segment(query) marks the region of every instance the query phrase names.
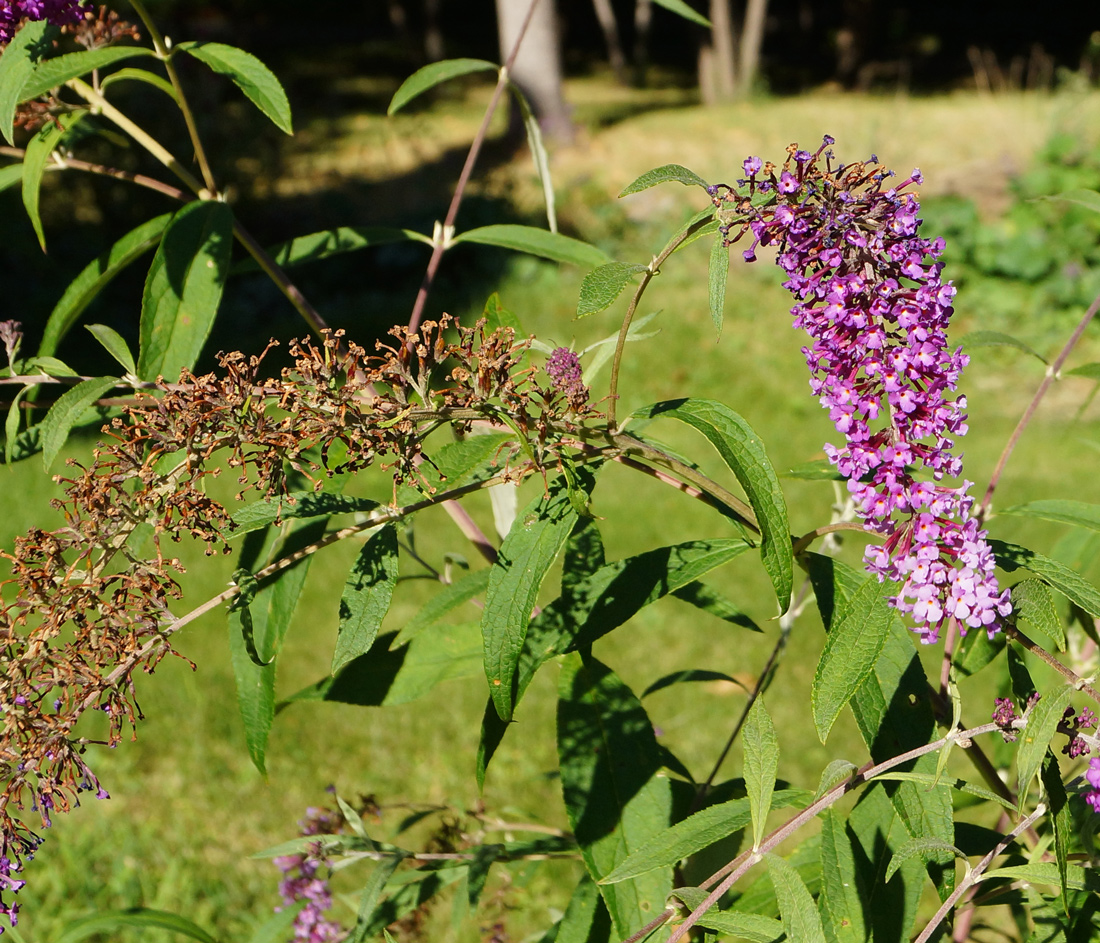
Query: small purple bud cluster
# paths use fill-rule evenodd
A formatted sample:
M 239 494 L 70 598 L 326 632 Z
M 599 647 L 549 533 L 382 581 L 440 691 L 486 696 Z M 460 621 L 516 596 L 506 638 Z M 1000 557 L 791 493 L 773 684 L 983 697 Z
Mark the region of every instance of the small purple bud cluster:
M 294 920 L 294 943 L 337 943 L 345 938 L 347 931 L 339 924 L 326 918 L 324 913 L 332 907 L 332 895 L 326 878 L 318 876 L 318 871 L 327 865 L 321 851 L 321 846 L 318 842 L 305 853 L 275 857 L 274 863 L 284 875 L 278 887 L 284 906 L 291 906 L 301 901 L 307 902 Z M 299 823 L 302 836 L 332 834 L 339 830 L 343 818 L 327 810 L 309 807 L 305 818 Z
M 74 25 L 82 21 L 86 12 L 92 10 L 88 0 L 0 0 L 0 45 L 7 44 L 13 37 L 23 19 L 37 21 L 46 20 L 56 26 Z
M 548 357 L 545 368 L 556 390 L 564 395 L 572 408 L 580 411 L 587 404 L 589 392 L 583 381 L 583 373 L 578 355 L 568 347 L 557 347 Z
M 1089 730 L 1096 727 L 1098 717 L 1089 709 L 1085 709 L 1077 716 L 1074 707 L 1067 707 L 1061 721 L 1058 726 L 1058 731 L 1065 734 L 1069 739 L 1061 751 L 1070 758 L 1075 759 L 1090 752 L 1091 747 L 1080 734 L 1081 729 Z
M 811 387 L 846 442 L 843 446 L 825 445 L 826 455 L 844 477 L 866 528 L 885 540 L 867 549 L 864 562 L 872 573 L 901 585 L 891 604 L 912 617 L 923 642 L 935 642 L 947 618 L 957 619 L 961 629 L 984 627 L 992 636 L 1011 610 L 1008 591 L 997 587 L 992 553 L 972 509 L 968 481 L 954 488 L 940 482 L 961 475 L 962 459 L 952 454 L 953 437 L 966 434 L 965 396 L 951 397 L 968 356 L 949 349 L 946 334 L 955 287 L 941 279 L 943 240 L 919 237 L 918 198 L 905 188 L 923 182 L 919 170 L 898 184 L 873 155 L 868 161 L 835 166 L 829 136 L 814 154 L 791 145 L 782 168 L 753 156 L 742 164 L 746 176 L 735 189 L 722 185 L 710 188 L 727 246 L 750 232 L 755 240 L 743 257 L 754 262 L 757 246 L 779 246 L 778 263 L 789 276 L 784 285 L 795 297 L 794 324 L 808 332 L 813 344 L 802 349 L 811 373 Z M 922 468 L 932 480 L 918 480 L 914 474 Z

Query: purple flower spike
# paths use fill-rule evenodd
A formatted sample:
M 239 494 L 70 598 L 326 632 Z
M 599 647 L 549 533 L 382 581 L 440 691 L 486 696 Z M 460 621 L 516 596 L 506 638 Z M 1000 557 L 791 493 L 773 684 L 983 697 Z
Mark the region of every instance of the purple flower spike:
M 844 438 L 844 445 L 825 444 L 826 455 L 842 474 L 867 530 L 884 538 L 865 552 L 867 569 L 901 585 L 891 604 L 911 617 L 923 642 L 935 642 L 947 618 L 957 619 L 961 629 L 984 628 L 992 636 L 1011 610 L 1008 591 L 999 588 L 994 575 L 995 559 L 971 510 L 970 483 L 946 484 L 962 474 L 962 460 L 951 452 L 955 438 L 966 433 L 965 396 L 952 396 L 969 357 L 948 347 L 946 334 L 955 288 L 941 279 L 943 240 L 921 238 L 918 197 L 904 188 L 922 180 L 918 171 L 893 189 L 883 189 L 881 168 L 875 163 L 857 162 L 836 167 L 818 162 L 833 139 L 828 135 L 814 155 L 790 146 L 798 176 L 786 165 L 779 177 L 775 204 L 752 209 L 742 192 L 728 191 L 713 200 L 728 213 L 732 205 L 738 214 L 725 239 L 728 245 L 751 231 L 756 240 L 744 258 L 753 262 L 756 244 L 779 246 L 777 262 L 787 275 L 786 286 L 798 301 L 792 310 L 795 326 L 805 329 L 813 343 L 803 350 L 811 373 L 811 388 Z
M 88 0 L 0 0 L 0 45 L 7 44 L 13 37 L 21 21 L 25 18 L 35 21 L 46 20 L 56 26 L 72 25 L 81 21 L 86 13 L 92 9 Z

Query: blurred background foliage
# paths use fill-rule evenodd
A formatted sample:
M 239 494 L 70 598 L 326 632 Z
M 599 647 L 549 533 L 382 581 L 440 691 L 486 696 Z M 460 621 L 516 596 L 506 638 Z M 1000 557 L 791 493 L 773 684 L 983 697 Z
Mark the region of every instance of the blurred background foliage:
M 696 70 L 706 32 L 654 7 L 645 84 L 615 79 L 591 2 L 558 0 L 567 100 L 576 126 L 575 144 L 551 149 L 562 231 L 594 242 L 622 261 L 648 261 L 676 226 L 699 207 L 699 194 L 670 185 L 620 201 L 614 195 L 639 173 L 669 161 L 684 164 L 711 180 L 734 180 L 746 154 L 780 158 L 787 143 L 834 135 L 845 160 L 874 152 L 901 172 L 920 165 L 928 234 L 946 236 L 948 273 L 960 284 L 958 338 L 970 330 L 1008 330 L 1050 356 L 1099 287 L 1097 215 L 1037 197 L 1100 184 L 1100 39 L 1091 4 L 1067 4 L 1052 16 L 1013 17 L 993 3 L 770 2 L 754 94 L 710 108 L 701 103 Z M 249 765 L 238 718 L 223 614 L 191 625 L 178 645 L 199 669 L 173 658 L 138 688 L 147 719 L 139 742 L 96 759 L 113 799 L 58 818 L 23 896 L 22 936 L 30 943 L 50 942 L 67 919 L 96 907 L 148 906 L 180 911 L 229 940 L 244 938 L 276 905 L 277 870 L 246 855 L 292 836 L 306 806 L 325 803 L 330 783 L 363 807 L 381 804 L 378 834 L 388 839 L 415 801 L 446 807 L 420 826 L 471 825 L 470 811 L 563 828 L 552 733 L 553 671 L 541 674 L 479 797 L 471 775 L 485 679 L 448 682 L 423 700 L 382 711 L 325 704 L 296 704 L 275 721 L 266 783 Z M 185 73 L 217 171 L 249 227 L 266 243 L 337 225 L 400 225 L 428 232 L 444 210 L 490 91 L 483 78 L 453 83 L 390 119 L 384 109 L 401 79 L 427 60 L 428 33 L 437 31 L 445 54 L 498 58 L 492 3 L 437 0 L 351 4 L 334 0 L 201 3 L 163 0 L 155 5 L 173 38 L 217 39 L 253 50 L 284 80 L 295 108 L 296 136 L 286 139 L 257 116 L 228 82 L 191 67 Z M 778 271 L 733 258 L 724 335 L 717 347 L 707 308 L 706 252 L 687 250 L 668 263 L 646 302 L 661 309 L 659 339 L 631 346 L 625 366 L 623 411 L 672 395 L 705 395 L 728 402 L 760 430 L 778 469 L 817 459 L 833 430 L 807 390 Z M 49 174 L 43 202 L 50 252 L 41 253 L 15 192 L 0 194 L 0 262 L 3 316 L 27 323 L 30 347 L 66 283 L 91 259 L 142 219 L 173 208 L 168 200 L 101 177 Z M 674 600 L 661 601 L 596 648 L 637 691 L 670 671 L 707 666 L 751 683 L 773 646 L 776 629 L 759 568 L 734 563 L 714 582 L 766 629 L 761 637 L 707 621 Z M 615 331 L 619 309 L 579 322 L 571 320 L 583 272 L 485 247 L 462 246 L 447 254 L 428 309 L 474 319 L 494 290 L 533 334 L 580 348 Z M 411 242 L 355 253 L 294 271 L 295 279 L 326 318 L 364 343 L 407 318 L 427 257 L 426 247 Z M 1097 406 L 1075 418 L 1090 384 L 1069 378 L 1050 395 L 999 491 L 1001 503 L 1082 493 L 1096 478 Z M 445 903 L 400 929 L 399 939 L 524 941 L 562 910 L 577 865 L 557 862 L 540 871 L 500 869 L 485 922 L 453 920 Z M 613 468 L 594 496 L 610 559 L 716 530 L 709 516 L 669 489 Z M 972 421 L 966 445 L 968 477 L 983 483 L 1044 368 L 1011 350 L 980 349 L 965 379 Z M 495 125 L 459 220 L 459 230 L 493 222 L 545 220 L 529 154 L 509 136 L 503 115 Z M 326 674 L 343 577 L 357 547 L 343 546 L 313 568 L 280 669 L 279 694 L 288 694 Z M 699 698 L 663 691 L 646 700 L 663 740 L 698 773 L 713 762 L 744 699 L 734 687 L 714 684 Z M 255 350 L 305 332 L 296 314 L 263 277 L 244 275 L 231 279 L 203 367 L 218 349 Z M 779 775 L 810 787 L 831 757 L 862 755 L 849 718 L 838 724 L 828 750 L 813 737 L 808 705 L 790 697 L 769 702 L 784 748 Z M 1 472 L 0 547 L 32 525 L 52 526 L 44 502 L 58 492 L 34 460 Z M 1054 524 L 994 517 L 990 531 L 1068 560 L 1096 578 L 1095 553 Z M 138 265 L 118 279 L 85 315 L 136 339 L 142 273 Z M 185 136 L 149 92 L 121 85 L 118 104 L 183 155 Z M 795 531 L 822 524 L 834 499 L 830 482 L 785 481 Z M 791 684 L 807 684 L 823 639 L 809 616 L 797 625 L 781 669 Z M 439 514 L 405 537 L 430 561 L 467 547 Z M 221 590 L 233 565 L 192 554 L 185 590 L 197 601 Z M 81 157 L 149 171 L 144 157 L 101 134 L 81 143 Z M 428 581 L 411 579 L 400 586 L 388 628 L 408 618 L 432 591 Z M 91 374 L 111 369 L 77 330 L 58 355 Z M 624 49 L 633 50 L 634 0 L 614 3 Z M 381 476 L 365 476 L 355 490 L 388 501 L 391 487 Z M 477 498 L 470 511 L 491 532 L 489 501 Z M 94 439 L 74 440 L 67 454 L 86 462 Z M 1077 360 L 1100 360 L 1094 328 Z M 702 450 L 686 433 L 668 439 L 695 456 Z M 362 883 L 361 875 L 340 875 L 345 892 Z M 168 939 L 149 932 L 112 941 Z M 843 550 L 856 563 L 860 541 Z

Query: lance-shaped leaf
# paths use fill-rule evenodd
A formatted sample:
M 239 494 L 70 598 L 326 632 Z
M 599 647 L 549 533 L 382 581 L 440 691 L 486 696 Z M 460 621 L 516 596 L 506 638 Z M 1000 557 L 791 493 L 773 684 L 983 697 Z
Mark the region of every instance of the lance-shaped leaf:
M 24 155 L 22 181 L 22 192 L 23 202 L 42 249 L 46 248 L 44 231 L 39 211 L 39 205 L 41 182 L 47 165 L 53 152 L 86 113 L 77 111 L 61 114 L 53 121 L 47 122 L 28 143 Z
M 752 810 L 748 797 L 732 800 L 704 808 L 660 833 L 637 849 L 601 880 L 601 884 L 611 884 L 632 878 L 656 869 L 670 867 L 742 829 L 752 821 Z M 781 808 L 804 804 L 810 797 L 804 790 L 784 789 L 773 792 L 771 799 L 771 808 Z
M 705 28 L 710 29 L 712 25 L 710 21 L 696 11 L 683 0 L 652 0 L 657 4 L 682 17 Z
M 54 354 L 60 342 L 78 320 L 91 301 L 128 265 L 157 245 L 173 214 L 164 214 L 139 225 L 122 237 L 107 251 L 88 264 L 69 285 L 49 316 L 39 350 L 39 355 L 46 356 Z
M 22 183 L 23 165 L 20 161 L 19 163 L 11 164 L 0 168 L 0 192 Z
M 182 51 L 204 63 L 214 72 L 229 76 L 232 80 L 263 114 L 267 116 L 279 129 L 288 134 L 293 134 L 291 109 L 282 85 L 273 73 L 255 56 L 236 47 L 218 42 L 184 42 L 175 47 L 177 51 Z
M 233 537 L 238 537 L 278 522 L 295 519 L 303 520 L 329 516 L 334 514 L 372 511 L 379 506 L 376 501 L 326 491 L 320 492 L 310 491 L 296 491 L 274 499 L 264 498 L 242 507 L 233 514 L 233 521 L 236 526 L 229 534 Z
M 983 347 L 1004 346 L 1018 349 L 1034 357 L 1045 364 L 1047 362 L 1045 358 L 1031 347 L 1019 339 L 1003 333 L 992 331 L 978 331 L 965 335 L 959 343 L 966 349 L 977 347 Z
M 863 918 L 863 906 L 852 844 L 845 827 L 845 818 L 832 808 L 821 814 L 822 826 L 820 851 L 822 882 L 818 900 L 826 937 L 833 943 L 865 943 L 867 935 Z
M 398 543 L 396 525 L 389 524 L 382 527 L 365 542 L 347 578 L 339 607 L 340 621 L 331 670 L 334 676 L 354 659 L 367 653 L 374 643 L 380 626 L 389 608 L 398 573 Z
M 718 336 L 721 335 L 723 324 L 725 299 L 729 268 L 729 249 L 724 245 L 722 236 L 718 235 L 712 245 L 708 274 L 709 298 L 710 313 Z
M 574 655 L 565 661 L 559 683 L 558 742 L 563 796 L 569 820 L 589 873 L 596 882 L 614 870 L 629 854 L 668 827 L 672 798 L 668 779 L 660 773 L 662 762 L 650 719 L 634 695 L 611 670 L 599 662 Z M 619 938 L 624 940 L 661 911 L 672 886 L 670 869 L 662 869 L 613 885 L 603 885 L 600 890 Z
M 113 46 L 71 53 L 47 59 L 39 64 L 22 85 L 19 94 L 19 101 L 28 101 L 63 85 L 69 80 L 90 74 L 93 70 L 102 69 L 121 61 L 139 57 L 151 57 L 156 55 L 152 49 L 140 46 Z
M 215 201 L 196 201 L 186 205 L 175 215 L 163 236 L 148 274 L 143 295 L 140 333 L 139 376 L 151 382 L 159 376 L 175 379 L 181 370 L 193 368 L 211 328 L 219 305 L 227 274 L 232 242 L 233 217 L 228 205 Z
M 1051 592 L 1045 583 L 1037 579 L 1030 579 L 1020 582 L 1011 588 L 1011 597 L 1014 614 L 1019 619 L 1024 619 L 1054 641 L 1059 651 L 1066 651 L 1066 637 Z
M 553 233 L 558 233 L 554 190 L 551 177 L 549 156 L 544 143 L 539 120 L 521 88 L 513 82 L 509 81 L 508 86 L 514 96 L 522 117 L 537 176 L 542 187 L 547 216 L 548 229 Z
M 579 515 L 572 502 L 567 479 L 563 476 L 555 480 L 546 494 L 537 498 L 520 513 L 499 551 L 498 558 L 490 573 L 482 622 L 486 673 L 492 699 L 501 718 L 510 721 L 514 703 L 513 679 L 533 610 L 543 580 L 568 538 Z M 593 480 L 589 474 L 586 481 L 590 490 Z
M 879 583 L 874 579 L 865 582 L 849 601 L 843 618 L 831 628 L 813 680 L 811 698 L 815 726 L 822 743 L 826 741 L 831 728 L 841 711 L 872 671 L 885 643 L 895 613 L 888 605 L 888 597 L 896 591 L 893 583 Z
M 637 178 L 619 193 L 619 199 L 666 182 L 678 182 L 688 186 L 695 185 L 706 189 L 708 185 L 704 179 L 689 169 L 677 164 L 667 164 L 646 172 Z
M 487 588 L 490 572 L 488 567 L 468 574 L 443 588 L 417 612 L 415 616 L 402 627 L 392 646 L 397 647 L 410 641 L 427 629 L 432 627 L 451 611 L 483 592 Z
M 763 697 L 758 697 L 750 709 L 742 733 L 744 756 L 744 773 L 753 826 L 754 848 L 758 848 L 763 837 L 767 818 L 771 808 L 779 757 L 779 745 L 774 725 L 765 707 Z
M 967 858 L 965 853 L 955 845 L 947 843 L 935 838 L 919 837 L 905 842 L 893 855 L 885 873 L 885 880 L 889 881 L 905 861 L 914 858 L 938 860 L 949 855 L 966 862 Z
M 751 943 L 772 943 L 785 936 L 785 928 L 779 920 L 761 914 L 732 911 L 722 911 L 713 906 L 696 921 L 698 926 Z M 693 910 L 702 904 L 709 892 L 697 887 L 675 888 L 671 896 L 682 901 L 686 908 Z
M 421 68 L 406 79 L 396 91 L 387 109 L 387 114 L 391 116 L 415 98 L 438 84 L 463 75 L 481 71 L 499 71 L 500 67 L 494 63 L 479 59 L 459 58 L 435 62 Z
M 513 224 L 494 224 L 467 231 L 456 236 L 453 240 L 453 244 L 465 242 L 506 248 L 554 261 L 570 263 L 585 267 L 601 266 L 609 260 L 605 252 L 592 245 L 577 239 L 536 227 Z
M 379 862 L 361 894 L 356 924 L 347 939 L 347 943 L 362 943 L 371 936 L 372 923 L 377 913 L 384 889 L 402 862 L 404 856 L 397 855 Z
M 106 325 L 100 324 L 85 325 L 89 332 L 130 376 L 136 376 L 137 371 L 136 364 L 126 342 L 118 332 Z
M 991 539 L 988 542 L 1000 567 L 1009 572 L 1022 568 L 1030 570 L 1081 608 L 1095 617 L 1100 617 L 1100 592 L 1076 572 L 1063 564 L 1021 546 Z
M 44 468 L 48 471 L 67 440 L 72 427 L 79 422 L 89 407 L 120 382 L 116 377 L 90 378 L 69 389 L 55 401 L 42 423 L 42 443 Z
M 723 621 L 758 633 L 763 631 L 750 617 L 731 602 L 727 597 L 705 584 L 697 581 L 674 591 L 672 595 L 679 600 L 695 607 Z
M 32 74 L 40 57 L 48 52 L 52 44 L 47 39 L 48 22 L 44 20 L 28 22 L 19 29 L 4 48 L 0 61 L 0 132 L 9 145 L 14 145 L 13 130 L 15 107 L 23 100 L 21 93 L 25 83 Z
M 266 250 L 276 264 L 283 268 L 289 268 L 376 246 L 408 241 L 416 241 L 431 244 L 431 239 L 413 230 L 376 226 L 361 227 L 342 227 L 310 233 L 273 246 Z M 261 271 L 259 264 L 253 258 L 246 258 L 232 265 L 231 274 L 242 274 Z
M 1024 802 L 1033 779 L 1039 771 L 1058 724 L 1062 719 L 1074 691 L 1071 685 L 1066 684 L 1043 695 L 1029 712 L 1027 726 L 1020 732 L 1017 756 L 1017 788 L 1021 807 Z
M 705 399 L 680 399 L 656 404 L 639 411 L 636 415 L 652 418 L 661 417 L 677 419 L 694 427 L 710 441 L 736 476 L 756 513 L 762 538 L 761 553 L 763 564 L 772 582 L 781 613 L 789 608 L 793 581 L 793 558 L 785 500 L 776 474 L 759 437 L 748 423 L 735 412 L 719 402 Z
M 131 928 L 145 930 L 161 930 L 204 943 L 217 943 L 214 937 L 197 924 L 182 916 L 169 912 L 140 907 L 126 910 L 100 912 L 67 923 L 55 938 L 55 943 L 74 943 L 92 936 L 106 936 Z
M 1049 748 L 1044 758 L 1041 770 L 1041 779 L 1047 795 L 1055 839 L 1054 845 L 1060 880 L 1063 909 L 1068 917 L 1070 911 L 1068 876 L 1068 856 L 1069 844 L 1075 833 L 1066 790 L 1062 778 L 1057 758 Z
M 999 510 L 997 514 L 1029 517 L 1069 524 L 1100 532 L 1100 504 L 1061 499 L 1035 501 Z
M 825 934 L 816 904 L 797 870 L 784 859 L 769 853 L 766 857 L 771 878 L 779 905 L 782 922 L 789 940 L 801 943 L 825 943 Z
M 597 887 L 589 875 L 585 873 L 576 887 L 561 920 L 544 935 L 540 943 L 603 943 L 607 940 L 610 929 L 610 919 Z
M 160 76 L 146 70 L 137 68 L 124 68 L 107 76 L 100 81 L 101 92 L 118 82 L 137 81 L 152 86 L 166 95 L 178 105 L 179 99 L 176 91 L 169 81 Z
M 576 316 L 580 318 L 597 313 L 609 307 L 637 274 L 647 271 L 647 266 L 638 264 L 619 262 L 610 262 L 601 265 L 587 274 L 583 280 L 579 296 Z
M 1100 380 L 1100 363 L 1089 363 L 1064 372 L 1064 375 L 1071 376 L 1080 376 L 1089 379 L 1096 380 Z
M 1081 188 L 1042 198 L 1074 203 L 1095 212 L 1100 213 L 1100 194 L 1095 190 Z
M 1030 864 L 1001 867 L 985 872 L 982 877 L 984 881 L 999 880 L 1014 881 L 1018 880 L 1033 883 L 1059 886 L 1063 883 L 1058 865 L 1054 863 L 1035 862 Z M 1094 894 L 1100 892 L 1100 876 L 1093 870 L 1075 866 L 1068 869 L 1065 884 L 1072 890 L 1087 890 Z
M 443 890 L 467 876 L 468 866 L 443 868 L 425 873 L 423 877 L 413 873 L 407 883 L 398 884 L 399 875 L 391 881 L 392 891 L 376 908 L 373 915 L 368 922 L 356 924 L 355 936 L 349 937 L 342 943 L 351 943 L 355 940 L 368 940 L 382 933 L 384 929 L 408 914 L 424 906 Z

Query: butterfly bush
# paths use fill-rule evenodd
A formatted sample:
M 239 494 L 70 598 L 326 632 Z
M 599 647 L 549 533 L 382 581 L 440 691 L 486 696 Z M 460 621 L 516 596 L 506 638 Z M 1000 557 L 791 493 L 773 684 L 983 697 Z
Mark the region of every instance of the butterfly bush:
M 866 529 L 884 539 L 866 550 L 865 563 L 872 573 L 901 585 L 891 604 L 911 617 L 923 642 L 934 643 L 947 619 L 956 618 L 961 629 L 984 627 L 992 636 L 1011 609 L 1008 592 L 997 587 L 992 553 L 974 511 L 969 482 L 961 479 L 962 459 L 952 452 L 956 437 L 966 434 L 965 396 L 954 394 L 968 358 L 960 349 L 950 350 L 946 335 L 956 288 L 941 278 L 944 240 L 921 237 L 918 198 L 909 188 L 923 182 L 918 170 L 898 184 L 873 154 L 868 161 L 835 165 L 829 136 L 814 154 L 791 145 L 781 168 L 756 156 L 745 159 L 737 189 L 722 185 L 710 188 L 727 246 L 750 234 L 754 240 L 743 256 L 753 262 L 759 246 L 778 246 L 777 264 L 788 274 L 784 286 L 798 299 L 792 310 L 795 326 L 805 330 L 813 342 L 802 349 L 811 373 L 811 387 L 844 439 L 843 446 L 825 445 L 825 454 L 845 479 Z
M 347 937 L 347 931 L 338 923 L 329 919 L 326 915 L 333 903 L 331 890 L 327 879 L 317 873 L 327 865 L 320 842 L 303 853 L 276 857 L 273 864 L 284 874 L 279 885 L 279 893 L 283 903 L 276 911 L 305 901 L 293 922 L 294 943 L 337 943 Z M 343 822 L 343 818 L 325 809 L 309 807 L 305 818 L 299 822 L 301 836 L 323 836 L 337 833 Z
M 56 26 L 75 25 L 83 19 L 85 13 L 91 9 L 87 0 L 0 0 L 0 45 L 9 43 L 24 18 L 35 21 L 46 20 Z

